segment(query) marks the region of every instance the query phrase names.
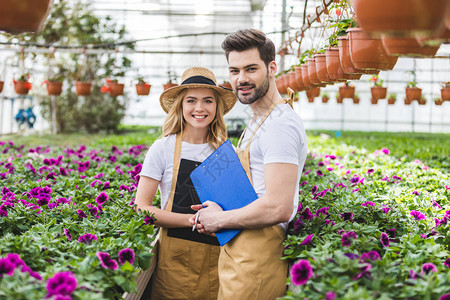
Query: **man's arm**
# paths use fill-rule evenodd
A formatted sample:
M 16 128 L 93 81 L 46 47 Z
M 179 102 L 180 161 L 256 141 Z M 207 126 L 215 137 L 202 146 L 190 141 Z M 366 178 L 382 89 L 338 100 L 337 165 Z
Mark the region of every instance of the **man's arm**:
M 282 163 L 271 163 L 264 165 L 264 178 L 266 190 L 266 194 L 243 208 L 227 211 L 223 211 L 216 203 L 207 201 L 203 204 L 208 208 L 201 209 L 201 206 L 193 206 L 193 209 L 201 210 L 199 217 L 200 224 L 196 225 L 199 232 L 208 233 L 216 232 L 221 229 L 229 228 L 253 229 L 271 226 L 279 223 L 288 221 L 292 213 L 293 207 L 293 200 L 297 182 L 298 166 L 294 164 Z M 190 222 L 193 224 L 193 217 Z

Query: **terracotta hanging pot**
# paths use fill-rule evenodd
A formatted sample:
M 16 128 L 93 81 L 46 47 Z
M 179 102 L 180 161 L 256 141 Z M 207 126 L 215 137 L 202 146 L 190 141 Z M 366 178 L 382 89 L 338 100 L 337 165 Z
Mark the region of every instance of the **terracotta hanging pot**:
M 329 97 L 327 96 L 322 96 L 322 103 L 327 103 L 329 101 Z
M 75 84 L 76 94 L 79 96 L 88 96 L 91 94 L 91 90 L 92 84 L 91 82 L 80 81 L 76 81 Z
M 355 104 L 359 104 L 360 102 L 360 98 L 356 97 L 355 97 L 352 99 L 354 105 Z
M 339 55 L 339 48 L 337 47 L 331 47 L 333 48 L 328 48 L 325 53 L 326 53 L 326 57 L 327 71 L 330 78 L 337 81 L 344 82 L 348 80 L 354 80 L 359 79 L 361 75 L 359 74 L 345 74 L 340 62 Z
M 426 105 L 426 100 L 422 98 L 418 100 L 418 104 L 421 105 Z
M 314 84 L 315 86 L 319 86 L 323 87 L 325 86 L 318 77 L 317 75 L 316 68 L 316 63 L 314 58 L 309 58 L 307 59 L 308 69 L 308 76 L 310 80 L 310 82 Z
M 371 104 L 378 104 L 378 99 L 371 98 Z
M 410 105 L 411 104 L 411 100 L 407 99 L 409 98 L 404 98 L 404 104 L 406 105 Z
M 359 69 L 355 68 L 351 59 L 349 45 L 349 39 L 347 35 L 345 36 L 338 37 L 339 49 L 339 57 L 342 69 L 343 69 L 344 73 L 349 74 L 377 74 L 381 71 L 379 70 L 369 70 Z
M 439 100 L 435 100 L 435 105 L 439 105 L 438 106 L 442 105 L 444 101 L 441 99 Z
M 406 93 L 406 98 L 410 101 L 416 100 L 420 100 L 422 96 L 422 90 L 421 88 L 413 87 L 407 87 L 405 91 Z
M 0 94 L 2 91 L 4 86 L 4 82 L 2 81 L 0 81 Z
M 416 38 L 400 38 L 386 37 L 382 37 L 382 42 L 384 47 L 386 51 L 389 55 L 398 56 L 421 57 L 433 57 L 437 52 L 440 46 L 434 46 L 420 45 Z
M 301 90 L 297 83 L 295 76 L 295 71 L 290 71 L 287 75 L 289 83 L 289 87 L 295 91 L 293 92 L 299 92 Z
M 307 64 L 303 64 L 302 66 L 301 64 L 301 70 L 302 78 L 304 85 L 305 89 L 309 89 L 307 88 L 313 87 L 313 84 L 310 82 L 308 74 L 308 66 Z
M 343 99 L 345 99 L 341 97 L 337 97 L 336 99 L 338 104 L 343 104 Z
M 27 95 L 32 86 L 30 85 L 32 84 L 27 81 L 13 81 L 14 85 L 14 87 L 16 94 L 21 95 Z
M 168 83 L 163 84 L 163 89 L 166 90 L 172 87 L 178 86 L 178 84 L 170 82 L 166 82 Z
M 374 86 L 372 88 L 371 86 L 371 91 L 372 99 L 377 99 L 377 100 L 381 99 L 385 99 L 387 95 L 387 89 L 386 87 Z
M 46 86 L 48 94 L 49 95 L 53 95 L 57 96 L 61 95 L 62 91 L 62 89 L 63 83 L 61 82 L 56 81 L 52 82 L 48 81 L 46 82 Z
M 389 56 L 383 46 L 381 39 L 370 36 L 367 32 L 362 31 L 361 28 L 350 28 L 348 30 L 350 45 L 350 53 L 352 62 L 354 67 L 362 69 L 389 70 L 393 69 L 398 59 L 398 57 Z
M 120 83 L 112 82 L 110 83 L 109 84 L 110 89 L 109 93 L 112 97 L 116 97 L 122 95 L 123 95 L 124 91 L 124 84 Z
M 305 88 L 303 81 L 302 75 L 302 71 L 300 66 L 296 66 L 294 67 L 295 71 L 295 77 L 297 84 L 302 92 Z
M 306 88 L 306 93 L 308 100 L 308 102 L 314 102 L 314 100 L 315 98 L 320 96 L 320 87 L 315 87 L 307 89 Z
M 392 98 L 388 98 L 388 104 L 390 105 L 394 105 L 396 101 L 396 99 Z
M 334 84 L 334 82 L 330 77 L 328 74 L 326 62 L 326 55 L 324 54 L 316 54 L 315 57 L 316 66 L 316 70 L 317 76 L 322 83 L 327 84 Z
M 146 83 L 139 83 L 141 84 L 136 84 L 136 91 L 137 95 L 142 96 L 150 95 L 149 94 L 151 86 L 150 84 Z
M 2 30 L 13 34 L 17 34 L 25 32 L 36 32 L 41 30 L 48 14 L 52 1 L 50 0 L 2 0 L 0 4 L 0 30 Z
M 450 4 L 448 0 L 376 0 L 350 0 L 355 11 L 359 25 L 366 31 L 381 34 L 381 33 L 396 36 L 413 36 L 417 34 L 428 36 L 441 32 L 444 28 L 444 19 L 447 8 Z
M 450 101 L 450 87 L 445 87 L 441 89 L 441 99 L 444 101 Z
M 349 98 L 353 99 L 355 95 L 355 87 L 353 86 L 348 86 L 344 85 L 339 87 L 339 92 L 340 98 L 345 99 L 345 98 Z
M 288 93 L 287 90 L 289 86 L 289 78 L 288 74 L 283 74 L 282 76 L 282 80 L 284 84 L 284 89 L 282 94 L 286 94 Z

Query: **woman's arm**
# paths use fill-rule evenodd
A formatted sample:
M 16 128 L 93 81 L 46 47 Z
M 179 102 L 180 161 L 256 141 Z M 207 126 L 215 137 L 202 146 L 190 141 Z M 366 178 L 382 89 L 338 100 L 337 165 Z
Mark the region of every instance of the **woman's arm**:
M 152 205 L 153 200 L 156 194 L 157 188 L 158 190 L 159 181 L 145 176 L 141 176 L 139 182 L 136 195 L 136 199 L 135 203 L 137 204 L 136 208 L 147 211 L 154 214 L 155 218 L 156 218 L 155 225 L 162 227 L 169 228 L 191 227 L 192 226 L 189 221 L 189 218 L 194 214 L 188 214 L 174 213 L 169 211 L 163 210 Z

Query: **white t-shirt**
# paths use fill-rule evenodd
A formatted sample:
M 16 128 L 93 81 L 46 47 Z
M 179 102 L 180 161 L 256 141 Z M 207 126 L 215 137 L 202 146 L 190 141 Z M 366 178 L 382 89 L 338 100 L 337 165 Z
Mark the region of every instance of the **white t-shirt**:
M 173 163 L 176 135 L 174 134 L 155 141 L 149 149 L 146 155 L 140 175 L 152 178 L 156 180 L 160 181 L 159 188 L 161 195 L 161 209 L 166 209 L 171 187 L 173 170 Z M 209 144 L 192 144 L 183 141 L 181 149 L 181 158 L 201 162 L 209 156 L 214 151 Z
M 298 114 L 287 104 L 279 104 L 271 113 L 257 131 L 250 145 L 250 169 L 255 190 L 259 198 L 265 195 L 266 191 L 264 180 L 264 165 L 272 163 L 288 163 L 298 165 L 297 182 L 299 182 L 306 158 L 307 154 L 307 148 L 306 135 L 302 121 Z M 253 121 L 249 124 L 241 145 L 241 149 L 244 149 L 256 127 L 261 119 Z M 298 205 L 299 184 L 296 185 L 293 201 L 294 207 L 289 221 L 293 219 L 297 211 Z M 286 231 L 289 222 L 288 222 L 278 224 Z

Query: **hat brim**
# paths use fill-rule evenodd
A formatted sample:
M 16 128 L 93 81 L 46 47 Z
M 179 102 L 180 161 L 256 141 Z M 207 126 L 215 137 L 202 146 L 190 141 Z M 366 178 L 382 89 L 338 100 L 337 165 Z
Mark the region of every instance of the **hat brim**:
M 192 88 L 205 88 L 212 89 L 216 91 L 223 102 L 224 106 L 224 115 L 230 111 L 234 106 L 237 101 L 237 98 L 235 94 L 232 90 L 220 86 L 216 86 L 207 84 L 200 84 L 194 83 L 192 84 L 188 84 L 176 86 L 168 89 L 163 92 L 160 97 L 160 104 L 163 110 L 167 113 L 169 112 L 177 97 L 182 90 Z

